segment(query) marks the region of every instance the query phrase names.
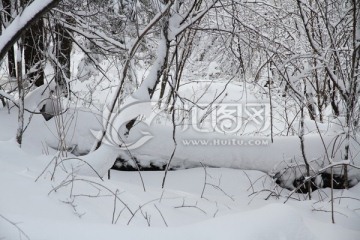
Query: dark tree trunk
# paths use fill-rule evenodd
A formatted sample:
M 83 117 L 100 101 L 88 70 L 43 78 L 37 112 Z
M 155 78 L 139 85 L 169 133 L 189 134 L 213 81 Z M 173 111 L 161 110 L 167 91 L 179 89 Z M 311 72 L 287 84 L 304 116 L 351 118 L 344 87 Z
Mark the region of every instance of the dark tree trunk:
M 69 86 L 67 83 L 71 76 L 70 68 L 70 64 L 72 47 L 72 38 L 69 31 L 60 23 L 55 24 L 56 38 L 56 56 L 58 63 L 55 68 L 55 80 L 57 84 L 66 96 L 69 90 Z M 73 18 L 66 17 L 65 20 L 69 23 L 73 22 Z
M 44 71 L 42 62 L 44 58 L 43 50 L 44 52 L 44 26 L 43 19 L 39 19 L 32 24 L 24 33 L 23 37 L 24 51 L 25 72 L 27 75 L 28 81 L 35 84 L 35 86 L 40 86 L 44 84 Z M 21 0 L 21 3 L 23 6 L 29 3 L 29 0 Z
M 8 31 L 6 32 L 6 36 L 1 35 L 0 38 L 1 42 L 3 43 L 0 49 L 0 60 L 4 58 L 4 57 L 10 49 L 16 42 L 21 37 L 23 37 L 24 32 L 33 24 L 37 21 L 39 21 L 43 15 L 52 9 L 60 0 L 49 0 L 51 1 L 47 1 L 44 5 L 40 5 L 40 8 L 36 12 L 31 14 L 31 10 L 27 7 L 25 8 L 23 13 L 20 17 L 22 21 L 18 22 L 17 29 L 16 31 Z M 40 0 L 36 0 L 32 2 L 29 4 L 33 6 L 40 2 Z
M 328 87 L 330 94 L 330 102 L 334 116 L 337 117 L 340 115 L 340 110 L 338 106 L 336 94 L 336 87 L 331 84 L 330 79 L 328 82 L 327 80 Z
M 15 54 L 14 47 L 11 47 L 9 51 L 8 52 L 8 64 L 9 72 L 9 76 L 13 78 L 16 78 L 16 74 L 15 61 Z
M 44 53 L 43 55 L 44 47 L 44 24 L 42 18 L 40 20 L 34 23 L 30 28 L 25 31 L 24 36 L 24 50 L 25 72 L 30 82 L 34 82 L 35 86 L 40 86 L 44 84 L 44 71 L 42 62 L 44 58 Z
M 7 54 L 8 54 L 8 62 L 9 76 L 13 78 L 16 78 L 16 69 L 15 56 L 14 47 L 12 46 L 9 50 Z M 11 5 L 11 0 L 2 0 L 4 10 L 3 8 L 3 10 L 2 25 L 4 25 L 4 22 L 10 23 L 12 21 L 11 12 L 12 14 Z

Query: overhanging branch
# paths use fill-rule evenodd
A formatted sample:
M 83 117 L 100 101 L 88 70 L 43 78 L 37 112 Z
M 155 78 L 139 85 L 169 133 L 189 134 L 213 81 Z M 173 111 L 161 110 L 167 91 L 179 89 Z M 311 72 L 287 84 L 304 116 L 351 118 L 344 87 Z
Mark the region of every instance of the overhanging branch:
M 2 60 L 8 51 L 15 43 L 21 36 L 23 32 L 52 8 L 58 4 L 62 0 L 36 0 L 33 2 L 20 13 L 4 31 L 0 37 L 0 60 Z

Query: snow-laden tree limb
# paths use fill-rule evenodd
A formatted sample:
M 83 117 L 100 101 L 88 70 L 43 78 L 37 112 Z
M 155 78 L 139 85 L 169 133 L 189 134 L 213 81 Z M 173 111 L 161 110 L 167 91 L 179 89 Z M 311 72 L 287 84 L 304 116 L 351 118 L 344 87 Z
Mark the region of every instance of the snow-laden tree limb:
M 4 31 L 0 37 L 0 59 L 3 59 L 5 55 L 8 51 L 21 36 L 22 33 L 33 23 L 57 4 L 61 0 L 36 0 L 33 2 L 20 13 Z
M 111 125 L 111 119 L 121 93 L 124 84 L 128 69 L 130 65 L 130 62 L 138 47 L 140 43 L 147 33 L 167 14 L 174 2 L 170 0 L 163 8 L 161 12 L 156 15 L 141 32 L 137 38 L 134 42 L 129 50 L 128 57 L 124 66 L 123 69 L 119 86 L 117 88 L 111 100 L 109 108 L 104 110 L 104 129 L 102 133 L 100 133 L 99 139 L 95 145 L 94 144 L 93 150 L 97 150 L 101 145 L 104 138 L 106 134 L 112 126 Z M 143 89 L 145 87 L 140 86 L 140 89 Z M 141 92 L 139 90 L 135 92 Z

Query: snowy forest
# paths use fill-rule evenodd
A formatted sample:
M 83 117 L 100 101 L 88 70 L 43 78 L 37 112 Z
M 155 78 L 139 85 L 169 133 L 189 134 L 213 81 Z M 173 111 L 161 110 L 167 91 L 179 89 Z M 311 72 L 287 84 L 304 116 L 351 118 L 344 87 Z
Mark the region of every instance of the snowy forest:
M 0 239 L 75 239 L 182 239 L 242 239 L 265 240 L 360 239 L 360 112 L 360 0 L 0 0 Z

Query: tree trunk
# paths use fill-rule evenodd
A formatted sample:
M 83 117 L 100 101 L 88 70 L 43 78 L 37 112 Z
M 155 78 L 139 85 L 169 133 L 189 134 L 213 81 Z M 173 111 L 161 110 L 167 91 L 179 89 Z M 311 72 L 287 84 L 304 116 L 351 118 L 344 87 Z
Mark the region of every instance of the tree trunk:
M 35 86 L 40 86 L 44 84 L 44 71 L 42 62 L 44 58 L 43 50 L 44 52 L 44 24 L 42 19 L 37 20 L 32 26 L 25 31 L 24 36 L 24 50 L 25 72 L 27 75 L 28 79 L 31 83 L 34 82 Z M 30 69 L 34 67 L 36 69 Z
M 63 93 L 67 96 L 69 91 L 69 87 L 68 82 L 71 76 L 70 67 L 70 63 L 72 47 L 72 39 L 69 31 L 59 22 L 55 25 L 56 37 L 55 42 L 56 40 L 56 58 L 58 62 L 55 68 L 55 80 L 57 84 L 60 88 Z M 74 20 L 69 17 L 65 17 L 66 22 L 70 23 Z
M 17 143 L 21 146 L 22 142 L 24 127 L 24 88 L 22 74 L 22 58 L 23 44 L 21 40 L 21 38 L 18 43 L 18 47 L 17 60 L 17 81 L 19 98 L 18 103 L 19 107 L 18 112 L 18 127 L 17 131 L 16 138 Z
M 4 11 L 2 18 L 2 25 L 6 26 L 6 25 L 12 21 L 12 11 L 11 0 L 2 0 L 3 7 Z M 12 78 L 16 78 L 15 56 L 14 48 L 13 45 L 9 50 L 7 54 L 8 54 L 8 65 L 9 77 Z

